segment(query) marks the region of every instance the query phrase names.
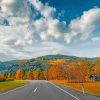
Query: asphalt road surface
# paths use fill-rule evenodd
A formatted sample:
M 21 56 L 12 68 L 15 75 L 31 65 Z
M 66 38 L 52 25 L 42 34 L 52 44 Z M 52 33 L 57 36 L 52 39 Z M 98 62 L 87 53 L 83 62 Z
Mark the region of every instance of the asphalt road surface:
M 100 98 L 98 97 L 88 95 L 84 94 L 86 95 L 82 95 L 82 94 L 68 89 L 63 87 L 61 87 L 47 81 L 30 81 L 30 83 L 21 87 L 11 90 L 7 92 L 5 92 L 0 94 L 0 100 L 100 100 Z

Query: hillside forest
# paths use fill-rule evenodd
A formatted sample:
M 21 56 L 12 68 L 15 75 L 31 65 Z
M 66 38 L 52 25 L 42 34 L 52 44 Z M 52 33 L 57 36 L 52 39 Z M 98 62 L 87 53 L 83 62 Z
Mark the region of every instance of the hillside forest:
M 0 69 L 0 81 L 13 80 L 66 80 L 70 82 L 84 82 L 91 81 L 90 76 L 92 75 L 96 75 L 100 76 L 100 57 L 94 59 L 82 58 L 73 57 L 69 58 L 64 56 L 53 56 L 47 57 L 48 56 L 44 57 L 39 57 L 35 59 L 27 60 L 22 60 L 15 62 L 12 64 L 10 64 L 6 63 L 6 65 L 5 69 Z

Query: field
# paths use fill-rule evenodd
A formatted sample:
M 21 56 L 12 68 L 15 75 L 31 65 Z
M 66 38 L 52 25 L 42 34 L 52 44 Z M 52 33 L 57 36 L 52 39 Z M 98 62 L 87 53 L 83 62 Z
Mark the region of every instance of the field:
M 89 83 L 84 83 L 85 93 L 97 96 L 100 96 L 100 82 L 87 82 Z M 52 81 L 58 84 L 65 85 L 63 86 L 67 87 L 71 89 L 73 89 L 77 91 L 82 92 L 82 83 L 68 83 L 68 82 L 64 80 L 59 80 L 61 81 L 57 80 L 58 81 Z
M 0 92 L 2 92 L 13 89 L 22 85 L 26 84 L 28 82 L 24 81 L 6 81 L 4 82 L 0 82 Z

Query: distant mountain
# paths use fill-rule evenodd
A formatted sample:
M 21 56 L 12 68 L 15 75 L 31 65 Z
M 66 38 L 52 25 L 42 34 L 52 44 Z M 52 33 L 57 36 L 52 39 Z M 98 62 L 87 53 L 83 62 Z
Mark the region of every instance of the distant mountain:
M 44 60 L 48 60 L 59 59 L 66 59 L 71 61 L 72 60 L 78 60 L 82 58 L 86 58 L 87 57 L 79 57 L 66 55 L 56 54 L 58 55 L 50 55 L 42 56 L 34 59 L 40 59 L 38 58 L 42 59 L 41 58 Z M 95 60 L 97 58 L 87 58 L 89 61 Z
M 70 60 L 79 59 L 79 57 L 73 56 L 69 56 L 63 55 L 57 54 L 59 55 L 50 55 L 42 56 L 44 60 L 48 60 L 57 59 L 66 59 Z
M 5 72 L 9 70 L 14 66 L 19 67 L 20 63 L 20 60 L 11 60 L 13 61 L 0 62 L 0 72 Z
M 49 55 L 38 57 L 33 59 L 25 60 L 15 60 L 3 62 L 0 62 L 0 72 L 11 72 L 15 73 L 17 69 L 22 68 L 24 70 L 30 70 L 28 69 L 33 70 L 34 70 L 35 67 L 37 67 L 41 69 L 42 70 L 44 70 L 49 67 L 48 62 L 47 64 L 48 60 L 63 59 L 71 61 L 73 60 L 77 60 L 81 59 L 81 57 L 71 56 L 63 55 L 57 54 L 59 55 Z M 92 61 L 93 60 L 96 58 L 88 58 L 88 60 Z

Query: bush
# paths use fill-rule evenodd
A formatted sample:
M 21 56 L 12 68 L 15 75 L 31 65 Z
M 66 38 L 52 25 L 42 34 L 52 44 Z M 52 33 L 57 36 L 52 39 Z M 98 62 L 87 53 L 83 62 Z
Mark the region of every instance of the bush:
M 0 79 L 0 83 L 1 82 L 5 81 L 5 79 Z

